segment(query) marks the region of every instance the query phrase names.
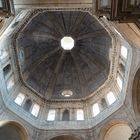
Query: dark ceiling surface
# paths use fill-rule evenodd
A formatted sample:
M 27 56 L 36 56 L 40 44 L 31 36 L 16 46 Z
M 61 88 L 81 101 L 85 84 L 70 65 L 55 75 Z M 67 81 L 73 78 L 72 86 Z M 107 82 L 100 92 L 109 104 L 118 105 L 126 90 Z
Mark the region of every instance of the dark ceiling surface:
M 20 31 L 16 40 L 16 45 L 18 49 L 20 55 L 19 60 L 20 70 L 22 74 L 23 79 L 26 83 L 30 87 L 35 90 L 38 94 L 47 99 L 66 99 L 60 94 L 65 90 L 71 90 L 74 94 L 68 99 L 78 99 L 85 98 L 93 92 L 100 86 L 103 84 L 108 77 L 110 67 L 109 52 L 112 45 L 112 41 L 111 38 L 107 32 L 96 19 L 87 12 L 77 11 L 44 11 L 46 12 L 39 13 L 34 17 L 32 18 L 21 32 Z M 63 50 L 60 43 L 62 38 L 66 36 L 70 36 L 74 39 L 75 43 L 74 47 L 71 51 L 67 51 Z

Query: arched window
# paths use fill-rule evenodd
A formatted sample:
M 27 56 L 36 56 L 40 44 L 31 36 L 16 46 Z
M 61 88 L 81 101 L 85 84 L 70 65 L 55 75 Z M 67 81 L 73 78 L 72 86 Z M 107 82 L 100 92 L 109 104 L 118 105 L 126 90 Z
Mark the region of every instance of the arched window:
M 50 121 L 54 121 L 55 119 L 55 110 L 53 109 L 54 110 L 49 110 L 48 116 L 47 120 Z
M 25 95 L 21 93 L 19 93 L 15 100 L 14 100 L 16 104 L 19 104 L 17 105 L 21 106 L 25 98 Z
M 93 115 L 94 117 L 98 115 L 100 112 L 99 106 L 98 103 L 95 103 L 93 106 Z
M 63 121 L 69 121 L 69 110 L 64 110 L 62 118 Z
M 7 84 L 7 89 L 9 90 L 13 87 L 15 83 L 14 82 L 14 78 L 13 77 L 11 78 L 10 79 Z
M 29 111 L 32 105 L 32 101 L 29 99 L 27 99 L 24 105 L 24 109 L 27 111 Z
M 0 58 L 1 60 L 7 57 L 8 56 L 8 52 L 5 50 L 1 49 L 0 52 Z
M 107 95 L 107 100 L 110 106 L 112 104 L 116 101 L 116 99 L 114 95 L 113 92 L 109 92 Z
M 11 69 L 11 65 L 9 64 L 3 68 L 3 70 L 4 76 L 5 76 L 9 73 Z
M 121 90 L 122 90 L 122 86 L 123 82 L 121 77 L 119 75 L 117 78 L 117 83 L 120 89 Z
M 38 104 L 34 104 L 32 109 L 31 114 L 36 117 L 37 117 L 40 109 L 40 106 Z
M 125 46 L 121 46 L 121 56 L 126 59 L 127 58 L 128 52 L 127 48 Z
M 78 109 L 77 112 L 77 120 L 84 120 L 84 113 L 82 109 Z
M 19 53 L 19 57 L 22 62 L 24 61 L 24 51 L 21 49 Z

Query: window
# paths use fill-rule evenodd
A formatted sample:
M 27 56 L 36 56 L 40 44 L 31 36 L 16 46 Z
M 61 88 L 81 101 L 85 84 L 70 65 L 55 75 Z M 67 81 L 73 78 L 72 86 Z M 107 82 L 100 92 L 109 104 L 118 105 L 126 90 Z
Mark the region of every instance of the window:
M 19 105 L 20 106 L 21 106 L 25 98 L 25 95 L 21 93 L 19 93 L 15 100 L 15 103 Z
M 70 90 L 65 90 L 62 92 L 62 96 L 67 97 L 67 98 L 73 95 L 73 92 Z
M 107 95 L 107 100 L 110 106 L 112 104 L 116 101 L 116 99 L 114 95 L 113 92 L 109 92 Z
M 36 117 L 37 117 L 40 109 L 40 106 L 38 104 L 34 104 L 32 109 L 31 114 Z
M 69 115 L 70 117 L 69 112 L 69 110 L 65 110 L 63 113 L 63 115 L 62 120 L 65 121 L 69 121 Z
M 54 121 L 55 119 L 55 110 L 49 110 L 48 116 L 47 120 L 50 121 Z
M 0 0 L 0 8 L 4 7 L 3 6 L 3 4 L 2 0 Z
M 77 120 L 84 120 L 84 113 L 82 109 L 78 109 L 77 112 Z
M 93 115 L 94 117 L 98 115 L 100 112 L 99 106 L 98 103 L 95 103 L 93 106 Z
M 7 89 L 10 90 L 14 85 L 14 79 L 12 78 L 8 81 L 7 85 Z
M 125 46 L 121 46 L 121 56 L 125 58 L 126 60 L 127 57 L 127 52 L 128 54 L 127 49 Z
M 8 55 L 7 51 L 3 50 L 0 50 L 0 59 L 3 59 L 8 56 Z
M 117 78 L 117 83 L 120 89 L 121 91 L 122 89 L 122 83 L 123 85 L 122 79 L 119 75 Z
M 24 61 L 24 51 L 22 50 L 20 50 L 19 57 L 21 61 Z

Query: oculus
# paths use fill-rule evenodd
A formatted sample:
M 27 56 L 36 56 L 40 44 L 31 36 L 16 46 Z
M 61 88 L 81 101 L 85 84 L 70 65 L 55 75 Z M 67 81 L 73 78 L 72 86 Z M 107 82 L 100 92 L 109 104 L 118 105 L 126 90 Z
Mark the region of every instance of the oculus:
M 63 37 L 61 40 L 61 47 L 65 50 L 72 50 L 72 49 L 74 46 L 74 41 L 72 37 Z
M 62 96 L 67 97 L 67 98 L 73 95 L 73 92 L 70 90 L 65 90 L 62 92 Z

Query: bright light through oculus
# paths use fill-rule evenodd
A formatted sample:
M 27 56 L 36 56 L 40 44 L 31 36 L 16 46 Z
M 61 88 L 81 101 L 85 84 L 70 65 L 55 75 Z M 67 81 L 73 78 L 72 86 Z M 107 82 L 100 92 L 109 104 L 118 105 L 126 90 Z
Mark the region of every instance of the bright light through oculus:
M 63 37 L 61 40 L 61 47 L 65 50 L 72 50 L 72 49 L 74 46 L 74 41 L 72 37 Z

